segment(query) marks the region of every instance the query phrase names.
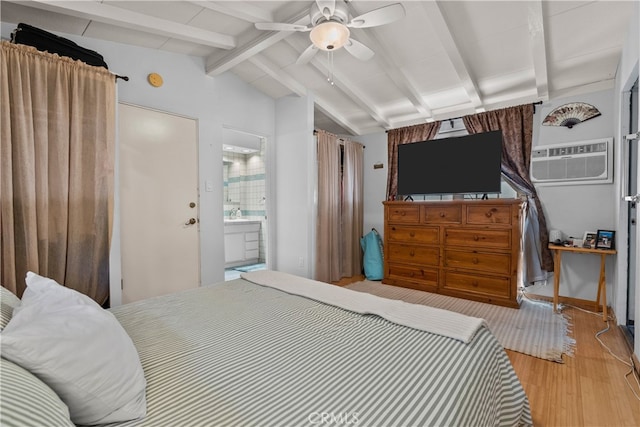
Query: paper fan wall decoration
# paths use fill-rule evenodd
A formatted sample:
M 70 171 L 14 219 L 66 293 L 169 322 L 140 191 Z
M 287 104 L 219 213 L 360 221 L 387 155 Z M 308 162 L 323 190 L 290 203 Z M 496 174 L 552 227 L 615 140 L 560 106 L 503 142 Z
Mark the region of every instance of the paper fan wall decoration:
M 541 125 L 550 126 L 564 126 L 568 128 L 572 128 L 575 125 L 601 115 L 598 109 L 592 105 L 580 102 L 576 102 L 563 105 L 556 108 L 547 115 Z

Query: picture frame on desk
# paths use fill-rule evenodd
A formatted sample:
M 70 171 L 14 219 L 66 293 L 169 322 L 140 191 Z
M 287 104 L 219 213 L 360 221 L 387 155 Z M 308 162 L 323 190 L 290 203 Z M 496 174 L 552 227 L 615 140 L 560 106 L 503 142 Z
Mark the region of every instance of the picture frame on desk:
M 594 249 L 596 244 L 597 238 L 597 232 L 593 231 L 587 231 L 584 233 L 583 240 L 583 247 L 585 248 L 589 248 Z
M 609 230 L 598 230 L 596 239 L 596 243 L 595 248 L 598 249 L 614 249 L 615 245 L 615 231 Z

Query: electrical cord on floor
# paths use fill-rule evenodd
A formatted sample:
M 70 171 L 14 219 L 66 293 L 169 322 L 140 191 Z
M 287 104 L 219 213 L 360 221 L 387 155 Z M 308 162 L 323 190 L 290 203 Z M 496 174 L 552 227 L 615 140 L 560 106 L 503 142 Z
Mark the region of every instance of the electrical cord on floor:
M 600 331 L 595 334 L 595 337 L 601 345 L 603 347 L 616 359 L 631 369 L 624 376 L 625 381 L 633 393 L 636 399 L 640 401 L 640 395 L 637 393 L 628 379 L 628 375 L 632 374 L 640 390 L 640 379 L 639 379 L 634 366 L 634 362 L 631 356 L 629 358 L 630 362 L 626 362 L 620 357 L 614 354 L 610 348 L 600 339 L 600 335 L 610 330 L 610 322 L 611 321 L 607 320 L 607 327 Z
M 629 362 L 627 362 L 620 357 L 613 353 L 613 351 L 600 339 L 600 335 L 604 334 L 610 330 L 610 321 L 613 320 L 610 316 L 606 319 L 607 327 L 595 334 L 595 337 L 602 347 L 607 350 L 610 355 L 630 369 L 624 376 L 625 381 L 638 401 L 640 401 L 640 396 L 628 379 L 629 375 L 633 375 L 633 376 L 640 390 L 640 380 L 634 362 L 633 357 L 629 356 Z M 589 314 L 601 317 L 603 314 L 588 310 L 587 310 L 577 306 L 569 304 L 558 304 L 558 311 L 562 311 L 563 306 L 571 307 Z M 532 299 L 523 291 L 521 295 L 531 301 L 536 302 L 547 302 L 540 300 Z

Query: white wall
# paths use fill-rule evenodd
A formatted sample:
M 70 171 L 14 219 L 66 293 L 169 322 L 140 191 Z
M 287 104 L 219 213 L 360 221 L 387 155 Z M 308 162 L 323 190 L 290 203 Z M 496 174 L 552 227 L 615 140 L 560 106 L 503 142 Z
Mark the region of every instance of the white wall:
M 350 137 L 365 145 L 364 154 L 364 192 L 363 233 L 366 234 L 371 228 L 375 228 L 383 237 L 384 233 L 384 212 L 383 203 L 386 199 L 386 191 L 388 167 L 387 140 L 387 134 L 383 132 L 379 133 L 356 137 Z M 374 169 L 373 165 L 377 163 L 383 163 L 383 169 Z
M 312 94 L 305 97 L 284 97 L 276 100 L 276 119 L 275 132 L 276 138 L 275 173 L 277 185 L 276 206 L 276 237 L 277 243 L 275 265 L 277 270 L 311 278 L 314 274 L 316 207 L 316 183 L 317 171 L 315 138 L 313 134 L 314 124 L 313 118 L 314 102 Z
M 583 141 L 614 136 L 615 109 L 614 104 L 614 89 L 556 99 L 537 106 L 534 118 L 533 147 L 561 143 Z M 560 230 L 567 236 L 582 238 L 585 231 L 596 231 L 600 229 L 615 230 L 615 187 L 617 179 L 613 178 L 615 182 L 607 184 L 536 186 L 546 216 L 548 229 Z M 599 274 L 599 257 L 595 255 L 565 253 L 562 257 L 560 295 L 579 299 L 596 300 Z M 569 102 L 585 102 L 593 105 L 601 112 L 600 116 L 576 125 L 571 129 L 564 127 L 542 126 L 542 122 L 550 111 Z M 553 296 L 553 282 L 551 278 L 546 284 L 530 287 L 528 291 L 535 294 Z M 606 257 L 607 283 L 613 283 L 615 268 L 615 257 Z M 618 140 L 614 140 L 614 156 L 620 145 Z M 608 301 L 613 294 L 612 287 L 608 287 Z

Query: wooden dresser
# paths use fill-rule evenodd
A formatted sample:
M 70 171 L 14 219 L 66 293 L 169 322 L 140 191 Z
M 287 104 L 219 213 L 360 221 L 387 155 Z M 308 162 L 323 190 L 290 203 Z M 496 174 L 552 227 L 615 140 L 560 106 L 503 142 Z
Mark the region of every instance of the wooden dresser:
M 404 202 L 392 201 L 384 202 L 385 213 L 384 234 L 384 283 L 511 307 L 519 307 L 517 299 L 517 282 L 520 248 L 520 215 L 521 201 L 517 199 L 490 199 L 486 200 L 463 200 L 420 202 Z

